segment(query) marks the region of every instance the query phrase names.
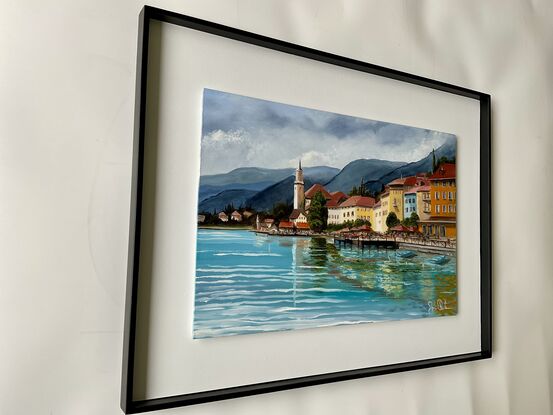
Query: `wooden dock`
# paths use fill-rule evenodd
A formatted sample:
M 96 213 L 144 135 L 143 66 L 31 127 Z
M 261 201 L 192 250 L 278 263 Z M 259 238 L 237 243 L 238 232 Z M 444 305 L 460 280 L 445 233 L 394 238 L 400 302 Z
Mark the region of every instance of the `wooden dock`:
M 334 238 L 334 244 L 345 247 L 350 246 L 355 246 L 363 250 L 365 249 L 399 249 L 399 243 L 394 240 L 384 239 L 373 239 L 351 238 Z
M 453 254 L 456 252 L 456 244 L 449 241 L 435 240 L 426 240 L 410 238 L 395 238 L 388 236 L 380 236 L 378 237 L 362 238 L 334 237 L 332 242 L 339 247 L 356 247 L 362 250 L 367 249 L 407 249 L 430 253 Z

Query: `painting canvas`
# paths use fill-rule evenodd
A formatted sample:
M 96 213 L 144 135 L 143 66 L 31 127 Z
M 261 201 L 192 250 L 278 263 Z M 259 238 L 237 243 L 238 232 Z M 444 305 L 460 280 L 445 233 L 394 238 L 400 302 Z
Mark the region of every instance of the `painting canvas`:
M 203 97 L 200 180 L 198 198 L 196 272 L 193 335 L 196 339 L 223 336 L 456 315 L 457 310 L 456 233 L 456 136 L 447 133 L 334 113 L 204 88 Z

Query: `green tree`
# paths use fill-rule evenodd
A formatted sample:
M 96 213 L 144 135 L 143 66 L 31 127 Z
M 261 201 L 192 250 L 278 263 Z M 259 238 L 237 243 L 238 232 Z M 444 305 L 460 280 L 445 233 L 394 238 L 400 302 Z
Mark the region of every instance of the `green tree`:
M 354 228 L 355 227 L 359 227 L 365 225 L 371 226 L 371 224 L 369 220 L 360 219 L 356 219 L 353 223 Z
M 288 218 L 292 212 L 293 208 L 293 206 L 282 202 L 274 205 L 271 211 L 271 214 L 275 219 L 280 220 L 288 220 Z
M 396 226 L 400 224 L 400 221 L 397 216 L 394 212 L 390 212 L 387 217 L 386 220 L 386 226 L 389 228 Z
M 416 212 L 412 212 L 409 218 L 406 218 L 403 222 L 404 225 L 407 226 L 418 226 L 418 223 L 420 219 L 417 213 Z
M 309 206 L 308 221 L 310 228 L 316 232 L 320 232 L 326 228 L 328 214 L 328 210 L 325 205 L 326 205 L 326 200 L 322 192 L 318 191 L 314 196 Z
M 359 194 L 358 188 L 355 186 L 354 185 L 349 193 L 349 196 L 355 196 Z
M 435 171 L 437 167 L 435 152 L 434 148 L 432 151 L 432 172 L 436 172 Z

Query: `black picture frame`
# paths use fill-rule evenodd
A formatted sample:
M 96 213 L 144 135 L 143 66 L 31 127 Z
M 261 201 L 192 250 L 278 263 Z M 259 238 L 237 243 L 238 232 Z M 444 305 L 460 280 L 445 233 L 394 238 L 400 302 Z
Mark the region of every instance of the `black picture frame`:
M 333 382 L 393 373 L 490 358 L 492 354 L 492 296 L 491 183 L 491 98 L 488 94 L 411 74 L 332 54 L 195 18 L 145 5 L 140 14 L 139 21 L 132 174 L 127 283 L 125 311 L 121 403 L 123 412 L 130 414 L 278 391 Z M 135 357 L 137 321 L 139 264 L 141 244 L 144 166 L 146 107 L 146 88 L 148 76 L 148 63 L 150 28 L 152 20 L 180 26 L 289 54 L 436 90 L 477 100 L 480 104 L 480 267 L 481 274 L 480 289 L 481 348 L 479 352 L 439 357 L 402 363 L 335 372 L 188 394 L 135 401 L 133 397 L 133 387 L 135 380 Z

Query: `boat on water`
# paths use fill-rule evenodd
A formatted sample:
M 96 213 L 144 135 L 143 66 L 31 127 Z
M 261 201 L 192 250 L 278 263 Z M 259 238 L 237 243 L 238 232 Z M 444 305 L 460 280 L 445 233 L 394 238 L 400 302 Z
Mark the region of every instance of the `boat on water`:
M 396 255 L 401 258 L 407 258 L 405 259 L 411 258 L 417 255 L 415 252 L 408 250 L 404 251 L 400 251 L 396 252 Z
M 443 255 L 439 255 L 432 258 L 429 260 L 434 264 L 441 265 L 445 264 L 450 261 L 450 258 L 447 256 Z

